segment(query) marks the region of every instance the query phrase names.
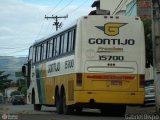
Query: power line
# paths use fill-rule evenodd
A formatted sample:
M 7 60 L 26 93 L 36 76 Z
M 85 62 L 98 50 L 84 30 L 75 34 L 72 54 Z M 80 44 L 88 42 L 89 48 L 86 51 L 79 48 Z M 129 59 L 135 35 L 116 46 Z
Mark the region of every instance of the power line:
M 125 3 L 124 1 L 119 10 L 120 12 L 126 4 L 127 2 L 127 0 L 125 0 Z
M 53 25 L 57 26 L 56 27 L 56 32 L 62 25 L 62 21 L 61 23 L 57 21 L 59 20 L 58 19 L 64 18 L 68 18 L 68 14 L 67 16 L 53 16 L 53 15 L 50 17 L 45 16 L 46 19 L 55 19 L 55 21 Z
M 57 14 L 59 12 L 63 11 L 64 9 L 66 9 L 74 0 L 72 0 L 66 5 L 62 8 L 54 13 L 54 14 Z M 85 0 L 82 4 L 80 4 L 81 5 L 69 12 L 70 14 L 73 14 L 76 10 L 78 10 L 80 7 L 82 7 L 83 4 L 85 4 L 88 0 Z M 52 9 L 52 10 L 49 11 L 47 14 L 49 14 L 50 12 L 54 11 L 57 6 L 60 5 L 61 2 L 62 2 L 63 0 L 60 1 L 56 4 L 55 8 Z M 38 35 L 37 35 L 37 39 L 41 32 L 42 29 L 44 25 L 44 21 L 43 24 L 41 25 L 40 32 L 38 33 Z M 57 26 L 61 26 L 62 25 L 62 23 L 57 24 L 58 22 L 57 23 L 55 22 L 54 25 L 56 25 L 56 29 L 58 29 L 58 27 Z M 49 26 L 47 27 L 48 30 Z M 70 12 L 72 12 L 72 13 L 70 13 Z M 64 20 L 65 21 L 65 20 Z M 57 24 L 57 25 L 56 25 Z
M 67 13 L 68 15 L 73 14 L 71 15 L 75 14 L 75 12 L 85 4 L 88 0 L 83 1 L 78 7 L 77 7 Z M 64 19 L 62 22 L 63 23 L 68 19 Z
M 40 30 L 37 35 L 36 38 L 37 40 L 39 36 L 40 35 L 45 22 L 45 19 L 44 19 L 41 25 Z M 53 9 L 46 13 L 47 14 L 48 14 L 55 10 L 57 6 L 61 5 L 59 4 L 64 0 L 60 0 L 55 6 Z M 48 25 L 47 30 L 49 26 L 50 25 Z
M 56 9 L 56 7 L 58 7 L 63 0 L 60 0 L 55 6 L 53 9 L 46 13 L 46 15 L 50 13 Z
M 88 0 L 85 0 L 85 1 L 81 3 L 78 7 L 68 12 L 68 14 L 72 14 L 84 5 Z M 73 13 L 70 13 L 71 12 Z
M 137 2 L 136 0 L 135 3 L 131 7 L 128 12 L 125 13 L 126 16 L 128 14 L 130 15 L 132 13 L 132 11 Z M 130 14 L 129 13 L 130 13 Z
M 68 4 L 59 10 L 54 13 L 55 14 L 56 14 L 61 11 L 62 11 L 70 5 L 74 0 L 71 0 Z
M 53 26 L 51 26 L 51 28 L 49 34 L 51 34 L 53 29 Z
M 46 29 L 45 33 L 43 34 L 47 34 L 49 27 L 51 22 L 49 21 L 47 26 Z
M 113 16 L 118 9 L 121 4 L 122 4 L 123 0 L 120 1 L 120 2 L 112 14 Z
M 41 33 L 42 29 L 44 25 L 45 19 L 43 19 L 43 21 L 41 25 L 40 29 L 36 37 L 37 40 L 38 37 Z

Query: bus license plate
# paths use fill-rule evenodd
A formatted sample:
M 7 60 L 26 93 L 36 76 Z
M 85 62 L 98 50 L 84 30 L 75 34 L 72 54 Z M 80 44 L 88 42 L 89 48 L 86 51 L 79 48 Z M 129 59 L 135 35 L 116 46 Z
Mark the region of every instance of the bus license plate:
M 111 81 L 111 85 L 117 85 L 121 86 L 122 85 L 122 81 Z

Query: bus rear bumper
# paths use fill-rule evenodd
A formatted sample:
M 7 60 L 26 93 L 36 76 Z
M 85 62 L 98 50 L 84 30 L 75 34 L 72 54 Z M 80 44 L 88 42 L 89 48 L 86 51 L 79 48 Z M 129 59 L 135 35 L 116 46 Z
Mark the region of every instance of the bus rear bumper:
M 144 92 L 119 92 L 97 91 L 75 91 L 75 98 L 74 96 L 75 100 L 74 99 L 76 105 L 77 102 L 78 103 L 98 103 L 115 104 L 120 104 L 133 105 L 144 104 Z

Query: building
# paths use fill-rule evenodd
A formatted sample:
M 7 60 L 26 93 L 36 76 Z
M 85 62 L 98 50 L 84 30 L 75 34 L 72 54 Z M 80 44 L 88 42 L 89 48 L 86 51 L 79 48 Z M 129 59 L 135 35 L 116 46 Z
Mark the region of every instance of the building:
M 127 0 L 127 3 L 126 1 L 122 2 L 120 6 L 115 14 L 118 15 L 133 16 L 140 16 L 142 20 L 151 19 L 152 17 L 152 0 Z
M 131 0 L 126 6 L 126 11 L 125 15 L 128 16 L 140 16 L 142 20 L 147 20 L 152 18 L 152 0 Z
M 145 20 L 150 19 L 151 21 L 152 17 L 152 0 L 139 0 L 137 4 L 137 12 L 138 16 L 140 16 L 142 20 Z
M 6 89 L 5 90 L 5 97 L 10 98 L 11 97 L 11 93 L 15 91 L 17 91 L 18 87 L 10 87 Z

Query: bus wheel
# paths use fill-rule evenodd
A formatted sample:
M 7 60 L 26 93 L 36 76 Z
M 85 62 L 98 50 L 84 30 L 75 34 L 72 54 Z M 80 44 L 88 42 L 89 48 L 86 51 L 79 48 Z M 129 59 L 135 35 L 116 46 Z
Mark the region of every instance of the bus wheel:
M 56 105 L 56 109 L 58 114 L 62 114 L 63 113 L 63 109 L 62 100 L 60 97 L 59 93 L 57 91 L 55 101 Z
M 74 110 L 72 106 L 68 105 L 66 105 L 66 96 L 64 91 L 63 96 L 63 113 L 66 115 L 72 114 Z
M 38 104 L 34 104 L 34 110 L 36 111 L 40 111 L 42 106 L 43 105 Z

